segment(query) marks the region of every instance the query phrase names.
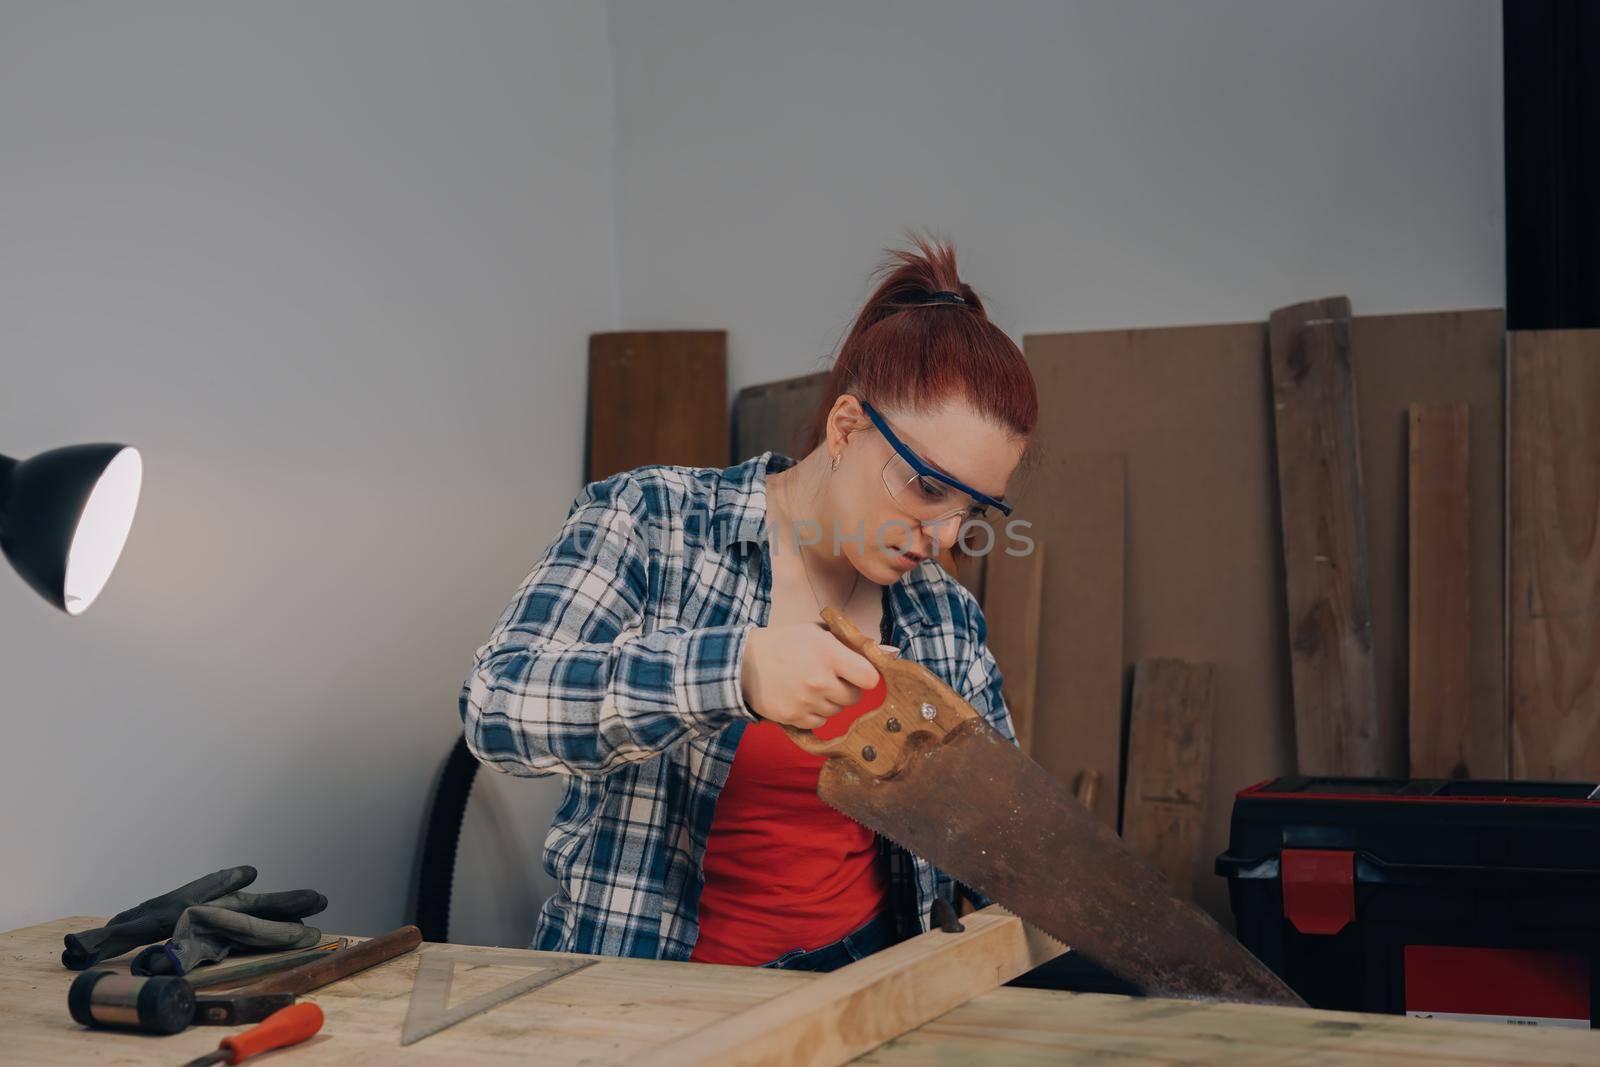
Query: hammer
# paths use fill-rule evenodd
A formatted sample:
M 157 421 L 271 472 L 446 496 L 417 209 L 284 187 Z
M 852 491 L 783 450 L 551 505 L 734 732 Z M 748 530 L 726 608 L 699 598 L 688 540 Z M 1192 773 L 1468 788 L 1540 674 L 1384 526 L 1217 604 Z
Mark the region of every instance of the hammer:
M 133 1029 L 156 1034 L 175 1034 L 192 1024 L 233 1025 L 258 1022 L 295 1001 L 293 993 L 199 995 L 186 979 L 168 976 L 138 977 L 102 969 L 88 971 L 78 976 L 69 988 L 68 1007 L 73 1020 L 93 1028 Z

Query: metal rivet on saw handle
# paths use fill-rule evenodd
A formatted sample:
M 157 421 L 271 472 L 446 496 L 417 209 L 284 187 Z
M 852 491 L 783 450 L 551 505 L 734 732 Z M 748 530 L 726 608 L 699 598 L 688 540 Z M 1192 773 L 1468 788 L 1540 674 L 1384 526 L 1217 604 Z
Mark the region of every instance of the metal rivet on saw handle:
M 862 753 L 863 759 L 869 762 L 875 760 L 876 756 L 875 748 L 871 745 L 863 746 Z
M 886 721 L 885 728 L 888 733 L 898 733 L 901 729 L 901 725 L 897 718 L 890 718 Z
M 920 711 L 923 718 L 930 721 L 936 718 L 937 714 L 937 709 L 930 703 L 923 703 L 920 707 Z

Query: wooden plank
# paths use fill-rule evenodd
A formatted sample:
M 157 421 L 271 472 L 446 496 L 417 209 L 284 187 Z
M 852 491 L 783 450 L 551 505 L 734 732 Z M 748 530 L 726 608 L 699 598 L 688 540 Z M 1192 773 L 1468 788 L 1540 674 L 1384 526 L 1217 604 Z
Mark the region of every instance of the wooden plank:
M 1269 347 L 1273 385 L 1280 513 L 1283 538 L 1298 772 L 1310 775 L 1372 775 L 1380 773 L 1377 743 L 1378 723 L 1364 506 L 1354 373 L 1350 352 L 1351 325 L 1349 299 L 1336 297 L 1274 310 L 1269 323 Z
M 1201 869 L 1201 841 L 1210 787 L 1214 665 L 1171 659 L 1145 659 L 1136 665 L 1129 730 L 1127 779 L 1122 836 L 1134 851 L 1151 862 L 1182 895 L 1192 897 Z
M 1504 770 L 1494 765 L 1495 754 L 1504 752 L 1505 719 L 1498 715 L 1486 722 L 1474 718 L 1471 698 L 1470 523 L 1470 406 L 1466 404 L 1412 404 L 1409 415 L 1409 555 L 1410 664 L 1408 713 L 1410 775 L 1419 778 L 1495 777 Z
M 1049 539 L 1050 563 L 1043 576 L 1036 690 L 1040 695 L 1032 725 L 1031 756 L 1067 787 L 1079 792 L 1092 771 L 1099 775 L 1092 811 L 1115 829 L 1120 794 L 1123 693 L 1124 525 L 1126 501 L 1124 456 L 1109 452 L 1059 452 L 1041 440 L 1042 462 L 1020 488 L 1016 516 L 1033 524 L 1027 536 Z
M 1003 987 L 982 995 L 868 1054 L 860 1063 L 894 1067 L 940 1063 L 1014 1067 L 1072 1062 L 1163 1063 L 1225 1063 L 1249 1067 L 1313 1061 L 1333 1067 L 1413 1067 L 1452 1064 L 1593 1064 L 1595 1044 L 1593 1033 L 1312 1010 L 1207 1004 Z M 413 953 L 309 994 L 328 1019 L 321 1034 L 281 1056 L 296 1067 L 351 1067 L 356 1064 L 527 1064 L 530 1048 L 552 1063 L 651 1064 L 654 1048 L 828 976 L 804 972 L 607 957 L 588 968 L 409 1047 L 397 1045 L 418 960 Z M 103 918 L 76 916 L 0 935 L 0 1036 L 8 1061 L 48 1067 L 115 1063 L 124 1067 L 169 1067 L 217 1048 L 218 1028 L 198 1027 L 169 1037 L 84 1029 L 71 1020 L 65 1008 L 67 988 L 78 974 L 59 965 L 62 935 L 103 923 Z M 484 993 L 517 973 L 487 965 L 457 968 L 456 984 L 462 997 Z
M 649 1056 L 654 1067 L 833 1067 L 844 1064 L 1061 954 L 1065 948 L 994 905 L 964 917 L 965 932 L 928 931 L 658 1049 Z
M 820 372 L 793 378 L 746 387 L 736 397 L 734 407 L 735 440 L 734 455 L 740 461 L 770 450 L 798 459 L 806 454 L 805 444 L 822 401 L 828 374 Z
M 987 643 L 1002 676 L 1002 694 L 1023 752 L 1031 752 L 1037 697 L 1045 557 L 1044 541 L 1034 537 L 1032 550 L 1022 555 L 1012 555 L 1002 546 L 979 558 L 987 560 L 983 581 L 982 605 L 987 627 Z
M 1510 495 L 1511 581 L 1510 614 L 1512 690 L 1511 724 L 1513 769 L 1518 778 L 1600 780 L 1600 538 L 1596 537 L 1600 524 L 1600 330 L 1516 331 L 1509 335 L 1510 385 Z
M 721 467 L 728 465 L 729 445 L 726 370 L 726 333 L 722 331 L 648 331 L 592 334 L 590 339 L 587 477 L 592 482 L 645 464 Z
M 1355 317 L 1352 344 L 1358 390 L 1372 603 L 1374 658 L 1378 688 L 1380 766 L 1400 772 L 1406 765 L 1409 691 L 1409 409 L 1413 403 L 1465 403 L 1470 405 L 1468 575 L 1470 630 L 1469 769 L 1476 778 L 1503 778 L 1508 774 L 1505 588 L 1505 378 L 1503 313 L 1495 309 Z

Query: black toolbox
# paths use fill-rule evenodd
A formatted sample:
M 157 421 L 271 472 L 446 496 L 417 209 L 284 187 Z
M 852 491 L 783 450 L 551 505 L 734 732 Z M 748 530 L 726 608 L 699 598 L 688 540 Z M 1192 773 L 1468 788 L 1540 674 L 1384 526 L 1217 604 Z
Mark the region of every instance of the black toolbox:
M 1600 800 L 1595 783 L 1284 777 L 1252 786 L 1236 795 L 1228 851 L 1217 858 L 1215 872 L 1227 878 L 1239 940 L 1315 1007 L 1445 1017 L 1477 1018 L 1524 1024 L 1592 1027 L 1600 1012 Z

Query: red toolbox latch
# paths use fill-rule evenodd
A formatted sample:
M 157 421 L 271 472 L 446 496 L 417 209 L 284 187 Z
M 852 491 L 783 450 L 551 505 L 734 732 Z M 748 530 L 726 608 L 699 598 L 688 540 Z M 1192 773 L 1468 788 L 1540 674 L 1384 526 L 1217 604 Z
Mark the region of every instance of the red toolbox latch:
M 1298 931 L 1304 934 L 1329 935 L 1337 934 L 1355 919 L 1354 852 L 1342 850 L 1284 849 L 1281 853 L 1281 882 L 1284 914 Z

